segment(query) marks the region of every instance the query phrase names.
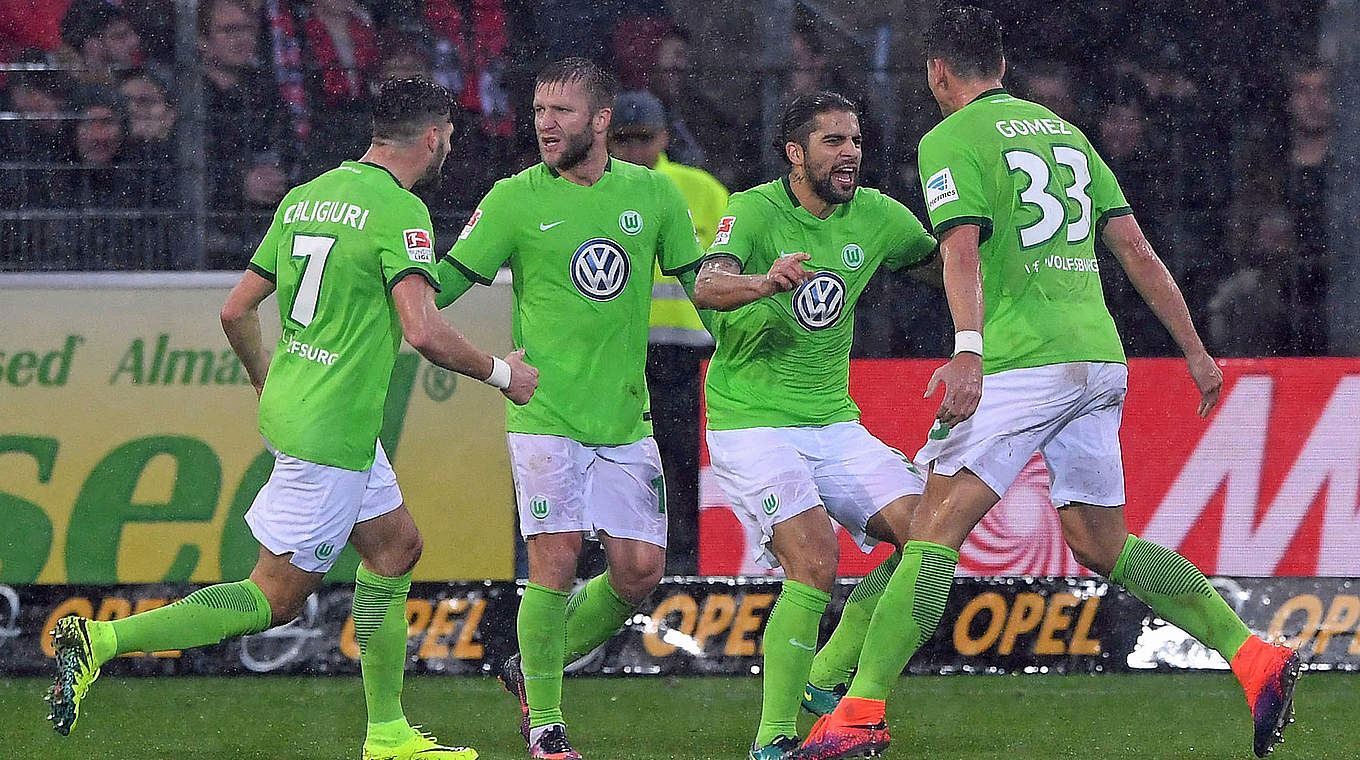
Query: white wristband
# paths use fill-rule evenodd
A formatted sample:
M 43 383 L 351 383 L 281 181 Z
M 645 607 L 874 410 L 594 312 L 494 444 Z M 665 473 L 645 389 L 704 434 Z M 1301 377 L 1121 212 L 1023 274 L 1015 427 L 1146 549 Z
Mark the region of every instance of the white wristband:
M 511 368 L 502 358 L 492 356 L 493 367 L 491 373 L 483 382 L 499 389 L 504 390 L 509 387 L 511 379 Z
M 953 356 L 957 356 L 960 353 L 972 353 L 982 356 L 983 352 L 983 337 L 980 332 L 973 330 L 965 330 L 956 332 Z

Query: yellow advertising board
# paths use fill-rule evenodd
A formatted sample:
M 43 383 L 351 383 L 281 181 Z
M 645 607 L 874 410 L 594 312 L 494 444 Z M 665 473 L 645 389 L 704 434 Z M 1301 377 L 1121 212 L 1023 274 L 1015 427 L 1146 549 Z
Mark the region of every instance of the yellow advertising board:
M 239 275 L 232 273 L 0 275 L 0 583 L 108 583 L 235 580 L 248 574 L 258 550 L 242 517 L 273 464 L 256 429 L 256 397 L 221 330 L 217 312 Z M 382 436 L 407 503 L 425 537 L 425 550 L 414 577 L 425 580 L 514 578 L 512 487 L 503 433 L 504 399 L 496 390 L 437 368 L 405 347 L 394 370 Z M 471 291 L 443 314 L 477 345 L 502 354 L 510 349 L 510 287 L 500 284 Z M 272 297 L 259 310 L 267 344 L 278 339 L 277 307 Z M 356 558 L 348 549 L 329 578 L 351 580 Z

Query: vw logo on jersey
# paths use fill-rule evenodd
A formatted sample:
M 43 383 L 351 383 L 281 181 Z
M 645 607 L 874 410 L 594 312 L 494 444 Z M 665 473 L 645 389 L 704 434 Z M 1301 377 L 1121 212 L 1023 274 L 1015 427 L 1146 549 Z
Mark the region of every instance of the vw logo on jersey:
M 622 247 L 614 241 L 603 238 L 596 238 L 583 243 L 572 256 L 570 273 L 573 283 L 584 296 L 596 301 L 609 301 L 621 294 L 627 284 L 630 272 L 630 260 Z
M 846 287 L 842 278 L 836 274 L 828 271 L 823 271 L 818 273 L 804 283 L 794 292 L 792 300 L 793 310 L 796 321 L 807 330 L 819 330 L 832 326 L 838 321 L 846 301 Z

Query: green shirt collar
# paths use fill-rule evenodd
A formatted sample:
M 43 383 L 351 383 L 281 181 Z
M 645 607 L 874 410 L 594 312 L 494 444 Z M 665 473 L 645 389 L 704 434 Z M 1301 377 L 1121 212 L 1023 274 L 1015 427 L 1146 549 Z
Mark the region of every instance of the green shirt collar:
M 399 187 L 403 187 L 400 182 L 390 170 L 383 166 L 372 162 L 362 161 L 347 161 L 342 163 L 342 165 L 349 164 L 371 167 L 381 170 L 389 176 Z
M 544 166 L 552 178 L 560 178 L 560 173 L 550 166 L 545 163 Z M 612 156 L 607 158 L 604 170 L 607 174 L 612 171 Z

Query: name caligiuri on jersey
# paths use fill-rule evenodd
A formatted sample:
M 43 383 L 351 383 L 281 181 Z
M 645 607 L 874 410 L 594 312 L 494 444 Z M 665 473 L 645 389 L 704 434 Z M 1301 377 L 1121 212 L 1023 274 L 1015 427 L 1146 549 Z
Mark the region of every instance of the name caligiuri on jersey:
M 327 222 L 343 224 L 358 230 L 363 230 L 369 215 L 369 210 L 348 202 L 303 200 L 289 206 L 284 213 L 283 224 L 308 221 L 313 222 Z

